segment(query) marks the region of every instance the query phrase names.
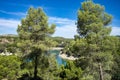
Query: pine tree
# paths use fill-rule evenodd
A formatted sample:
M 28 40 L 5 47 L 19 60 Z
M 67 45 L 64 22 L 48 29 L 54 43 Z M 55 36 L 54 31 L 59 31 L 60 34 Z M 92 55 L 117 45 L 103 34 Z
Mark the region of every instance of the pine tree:
M 93 3 L 93 1 L 91 0 L 86 0 L 86 1 L 82 3 L 82 7 L 80 8 L 78 12 L 77 29 L 78 34 L 80 39 L 83 43 L 79 43 L 79 46 L 80 50 L 85 50 L 78 53 L 83 57 L 79 60 L 82 61 L 79 63 L 81 67 L 85 65 L 86 64 L 86 67 L 83 67 L 86 72 L 85 76 L 86 75 L 88 75 L 88 74 L 93 76 L 93 80 L 100 78 L 100 80 L 109 80 L 110 77 L 109 74 L 108 74 L 111 69 L 112 61 L 113 57 L 111 53 L 112 53 L 111 45 L 112 45 L 110 38 L 110 36 L 111 28 L 107 26 L 110 24 L 110 23 L 112 19 L 112 16 L 106 13 L 104 7 L 98 4 Z M 81 45 L 84 43 L 86 44 L 86 46 Z M 88 61 L 86 62 L 88 63 L 84 63 L 84 62 Z M 80 47 L 82 46 L 82 48 Z M 83 61 L 83 64 L 82 62 Z
M 110 80 L 120 80 L 120 37 L 112 37 L 112 40 L 114 40 L 115 45 L 111 47 L 115 49 L 113 50 L 115 50 L 113 55 L 114 57 L 114 65 L 112 69 L 112 79 Z M 112 41 L 112 43 L 113 43 L 113 42 Z
M 36 79 L 37 77 L 39 61 L 41 60 L 41 58 L 43 62 L 44 62 L 44 58 L 43 60 L 42 57 L 43 56 L 45 55 L 43 54 L 47 48 L 47 44 L 50 44 L 47 42 L 49 42 L 47 38 L 47 37 L 52 35 L 54 32 L 55 26 L 53 23 L 50 27 L 48 24 L 48 18 L 41 8 L 36 9 L 32 7 L 30 8 L 29 9 L 25 18 L 21 20 L 21 25 L 18 25 L 18 29 L 17 30 L 20 40 L 20 42 L 18 44 L 19 47 L 21 47 L 21 50 L 23 54 L 22 58 L 23 57 L 28 59 L 26 60 L 32 60 L 34 64 L 34 78 Z M 45 64 L 43 63 L 39 63 L 41 64 L 39 65 Z

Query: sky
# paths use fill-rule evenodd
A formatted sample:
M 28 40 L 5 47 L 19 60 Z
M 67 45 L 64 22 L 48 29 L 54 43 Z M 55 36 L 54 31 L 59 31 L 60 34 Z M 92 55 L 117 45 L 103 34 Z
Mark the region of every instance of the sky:
M 18 25 L 19 23 L 20 25 L 20 20 L 23 18 L 25 18 L 27 11 L 31 6 L 35 8 L 42 7 L 44 11 L 48 17 L 48 21 L 51 25 L 51 23 L 55 23 L 56 25 L 56 30 L 53 36 L 58 36 L 68 38 L 73 38 L 76 33 L 77 35 L 76 26 L 75 24 L 77 20 L 77 12 L 80 7 L 81 7 L 81 3 L 86 0 L 0 0 L 0 30 L 0 34 L 17 34 L 16 30 Z M 111 35 L 120 35 L 120 5 L 119 7 L 120 0 L 93 0 L 94 2 L 104 6 L 105 7 L 105 11 L 113 16 L 113 19 L 111 24 L 110 25 L 112 28 Z

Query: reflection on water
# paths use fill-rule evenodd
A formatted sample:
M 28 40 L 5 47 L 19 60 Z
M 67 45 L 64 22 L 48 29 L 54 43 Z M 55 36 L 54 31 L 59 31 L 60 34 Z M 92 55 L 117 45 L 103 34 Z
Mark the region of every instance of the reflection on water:
M 66 63 L 66 61 L 59 56 L 60 50 L 51 50 L 48 52 L 55 56 L 58 64 L 61 65 L 61 64 L 65 65 Z

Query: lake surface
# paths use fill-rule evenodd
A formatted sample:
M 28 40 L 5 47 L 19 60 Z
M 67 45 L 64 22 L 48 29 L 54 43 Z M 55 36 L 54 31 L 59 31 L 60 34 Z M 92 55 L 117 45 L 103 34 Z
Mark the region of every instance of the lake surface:
M 58 65 L 63 65 L 61 64 L 65 65 L 66 63 L 66 61 L 59 56 L 60 50 L 50 50 L 50 54 L 54 55 L 56 58 L 56 62 L 57 60 Z

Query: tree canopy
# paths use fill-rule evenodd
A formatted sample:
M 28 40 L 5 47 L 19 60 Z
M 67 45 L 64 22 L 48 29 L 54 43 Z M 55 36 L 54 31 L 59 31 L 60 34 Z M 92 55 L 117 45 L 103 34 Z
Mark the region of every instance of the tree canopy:
M 111 27 L 109 27 L 110 22 L 111 24 L 112 16 L 110 14 L 106 13 L 104 7 L 98 4 L 96 4 L 91 0 L 87 0 L 83 2 L 79 10 L 78 11 L 77 26 L 77 30 L 78 34 L 79 35 L 75 36 L 75 40 L 71 42 L 68 48 L 68 53 L 70 53 L 72 55 L 79 57 L 79 60 L 76 61 L 76 65 L 82 68 L 85 72 L 84 76 L 85 76 L 89 76 L 88 80 L 94 80 L 98 79 L 103 80 L 110 80 L 111 76 L 109 72 L 112 70 L 113 61 L 113 57 L 112 53 L 114 49 L 110 47 L 114 45 L 114 43 L 111 43 L 112 39 L 110 35 L 111 29 Z M 87 80 L 87 77 L 86 78 L 86 80 Z
M 48 18 L 41 8 L 36 9 L 32 7 L 30 8 L 29 9 L 27 13 L 26 18 L 22 19 L 21 21 L 21 25 L 18 25 L 18 27 L 17 31 L 20 39 L 20 43 L 18 43 L 18 45 L 21 49 L 21 50 L 24 55 L 23 57 L 25 58 L 26 57 L 29 61 L 29 59 L 33 61 L 34 62 L 33 66 L 34 64 L 34 77 L 37 78 L 37 73 L 38 73 L 37 69 L 39 64 L 38 65 L 39 61 L 39 58 L 41 58 L 46 54 L 42 54 L 46 51 L 44 50 L 47 50 L 47 47 L 50 42 L 48 41 L 47 37 L 54 33 L 55 26 L 53 23 L 50 27 L 48 23 Z M 42 63 L 41 65 L 45 64 L 46 63 Z

